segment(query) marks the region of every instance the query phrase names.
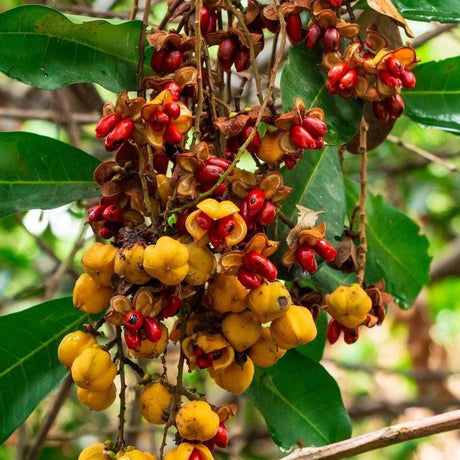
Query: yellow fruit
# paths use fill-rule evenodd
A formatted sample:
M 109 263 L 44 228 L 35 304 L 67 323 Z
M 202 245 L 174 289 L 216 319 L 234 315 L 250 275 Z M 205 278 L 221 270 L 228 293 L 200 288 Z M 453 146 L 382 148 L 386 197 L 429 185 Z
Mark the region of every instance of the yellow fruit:
M 169 451 L 165 456 L 165 460 L 188 460 L 194 451 L 199 453 L 201 457 L 201 460 L 213 460 L 214 458 L 209 449 L 205 445 L 201 444 L 194 444 L 186 442 L 183 442 L 175 449 Z
M 172 195 L 173 194 L 173 190 L 170 184 L 170 179 L 165 175 L 161 174 L 157 174 L 156 176 L 157 190 L 158 194 L 159 194 L 162 205 L 166 207 L 168 201 Z
M 250 291 L 243 286 L 239 281 L 236 276 L 230 275 L 218 274 L 213 278 L 208 287 L 207 294 L 209 306 L 220 313 L 232 312 L 236 313 L 244 311 L 248 307 L 247 298 Z
M 353 284 L 350 286 L 339 286 L 333 293 L 326 295 L 325 299 L 327 312 L 337 321 L 344 326 L 350 328 L 358 327 L 366 318 L 372 306 L 372 301 L 364 290 L 357 284 Z
M 222 332 L 225 337 L 236 351 L 243 351 L 255 343 L 260 338 L 262 331 L 262 326 L 253 313 L 249 311 L 245 311 L 240 313 L 231 313 L 226 316 L 225 317 L 222 322 Z
M 212 410 L 210 405 L 204 401 L 192 401 L 182 405 L 176 416 L 176 425 L 179 433 L 184 439 L 196 441 L 206 441 L 214 437 L 217 432 L 219 424 L 219 416 Z
M 270 328 L 263 328 L 261 337 L 256 343 L 249 348 L 248 355 L 250 357 L 254 364 L 260 367 L 269 367 L 275 364 L 286 352 L 286 350 L 280 348 L 273 340 L 270 333 Z
M 115 365 L 112 361 L 109 353 L 99 348 L 88 348 L 81 353 L 74 361 L 71 370 L 73 379 L 79 387 L 95 391 L 107 391 L 111 386 L 117 373 L 117 369 Z
M 160 323 L 160 328 L 162 332 L 162 335 L 158 342 L 154 343 L 147 339 L 142 340 L 141 345 L 141 350 L 137 351 L 129 349 L 128 352 L 129 355 L 136 358 L 146 358 L 148 359 L 157 358 L 162 355 L 165 351 L 167 347 L 168 343 L 168 329 L 164 324 Z
M 105 453 L 104 454 L 104 449 L 105 447 L 103 443 L 99 443 L 94 445 L 93 445 L 86 448 L 81 452 L 78 458 L 78 460 L 110 460 L 109 456 Z
M 116 396 L 116 388 L 113 382 L 111 386 L 108 390 L 102 391 L 94 391 L 78 387 L 77 390 L 77 396 L 81 403 L 93 410 L 97 411 L 101 411 L 106 409 L 112 405 L 115 400 Z
M 217 264 L 214 254 L 206 247 L 199 247 L 194 243 L 186 245 L 189 255 L 188 261 L 189 265 L 187 276 L 185 278 L 185 282 L 190 285 L 195 286 L 201 285 L 207 282 L 214 272 Z
M 270 331 L 272 339 L 283 349 L 289 349 L 297 347 L 299 345 L 305 344 L 314 340 L 317 334 L 317 329 L 311 313 L 307 308 L 295 305 L 291 305 L 286 314 L 272 322 L 270 326 Z
M 187 275 L 189 268 L 188 262 L 189 254 L 185 245 L 174 239 L 167 236 L 162 236 L 155 245 L 151 245 L 146 248 L 144 254 L 144 268 L 149 275 L 159 280 L 165 285 L 170 286 L 181 283 Z
M 146 283 L 151 279 L 150 275 L 146 273 L 143 266 L 144 252 L 145 248 L 142 243 L 137 243 L 130 247 L 125 247 L 119 250 L 116 256 L 115 261 L 114 269 L 116 273 L 130 283 L 142 285 Z
M 83 268 L 100 286 L 111 286 L 111 278 L 114 272 L 115 257 L 118 253 L 118 249 L 111 245 L 98 242 L 96 242 L 86 251 L 81 260 Z
M 87 313 L 99 313 L 106 309 L 110 301 L 113 291 L 111 287 L 102 286 L 96 283 L 92 277 L 86 273 L 83 273 L 76 281 L 73 292 L 73 302 L 76 308 L 84 311 Z
M 136 449 L 132 449 L 127 448 L 129 449 L 123 452 L 119 452 L 116 456 L 116 460 L 156 460 L 156 458 L 153 454 L 146 452 L 142 452 Z
M 288 290 L 286 288 L 281 282 L 277 281 L 266 284 L 263 284 L 258 288 L 251 291 L 248 297 L 248 307 L 262 324 L 272 321 L 284 315 L 292 303 L 291 297 Z
M 254 365 L 251 359 L 247 358 L 246 362 L 242 365 L 235 362 L 229 366 L 221 370 L 212 373 L 211 376 L 218 386 L 225 389 L 230 392 L 236 394 L 241 394 L 249 387 L 252 381 L 254 373 Z
M 68 334 L 63 338 L 58 347 L 58 359 L 69 371 L 74 361 L 85 349 L 93 347 L 97 342 L 93 335 L 81 331 L 77 331 Z
M 160 425 L 166 423 L 169 415 L 169 411 L 172 399 L 172 397 L 167 387 L 159 383 L 148 383 L 141 394 L 138 399 L 138 404 L 141 412 L 144 418 L 151 423 Z
M 271 164 L 275 164 L 278 160 L 285 152 L 281 149 L 279 145 L 279 141 L 280 131 L 274 132 L 267 132 L 261 140 L 261 144 L 257 155 L 260 159 L 267 163 Z
M 218 370 L 231 364 L 234 358 L 234 348 L 225 340 L 221 334 L 208 334 L 202 333 L 186 337 L 182 343 L 182 348 L 187 359 L 189 367 L 194 370 L 197 366 L 196 361 L 197 357 L 195 351 L 195 347 L 199 348 L 206 354 L 216 352 L 220 352 L 220 357 L 212 360 L 209 367 L 209 370 Z

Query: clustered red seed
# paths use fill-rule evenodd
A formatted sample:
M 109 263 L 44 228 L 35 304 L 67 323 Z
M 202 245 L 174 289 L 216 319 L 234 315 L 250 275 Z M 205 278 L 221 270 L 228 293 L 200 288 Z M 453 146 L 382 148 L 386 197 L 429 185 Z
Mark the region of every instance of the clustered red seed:
M 409 89 L 414 88 L 416 81 L 415 75 L 410 70 L 406 70 L 400 60 L 390 55 L 390 57 L 385 60 L 386 69 L 380 71 L 379 76 L 383 82 L 389 86 L 396 87 L 400 87 L 402 86 Z
M 196 357 L 196 362 L 197 366 L 201 369 L 205 369 L 211 367 L 213 361 L 221 358 L 223 354 L 223 349 L 217 350 L 210 352 L 206 353 L 194 342 L 193 347 L 194 353 Z
M 217 14 L 216 10 L 207 8 L 206 6 L 202 6 L 200 12 L 200 29 L 202 36 L 206 37 L 207 35 L 216 31 L 217 27 Z
M 216 446 L 220 448 L 224 448 L 228 445 L 229 439 L 228 433 L 226 427 L 224 423 L 220 423 L 216 435 L 208 441 L 204 441 L 204 445 L 212 452 L 214 451 Z
M 275 281 L 278 275 L 278 272 L 275 264 L 262 254 L 254 251 L 250 251 L 243 256 L 242 266 L 239 269 L 237 277 L 241 284 L 248 289 L 255 289 L 260 287 L 262 279 L 265 279 L 269 281 Z
M 387 121 L 391 118 L 397 119 L 403 114 L 405 107 L 404 101 L 402 97 L 398 94 L 379 101 L 373 101 L 373 112 L 376 118 L 383 122 Z
M 345 91 L 353 89 L 357 85 L 358 81 L 358 73 L 357 69 L 349 67 L 347 63 L 341 62 L 334 65 L 329 69 L 328 76 L 328 92 L 332 94 L 336 94 Z
M 351 344 L 357 341 L 359 337 L 359 327 L 349 328 L 344 326 L 334 319 L 331 319 L 327 326 L 326 335 L 327 339 L 330 344 L 336 343 L 340 336 L 342 331 L 344 335 L 344 340 L 346 344 Z
M 91 224 L 98 222 L 105 222 L 100 228 L 98 232 L 101 237 L 105 239 L 109 239 L 116 235 L 121 227 L 123 222 L 124 210 L 116 204 L 108 204 L 110 205 L 100 204 L 92 207 L 87 210 L 88 216 L 88 222 Z
M 167 318 L 175 316 L 178 312 L 181 306 L 181 299 L 175 295 L 169 295 L 163 297 L 162 307 L 161 314 L 161 319 Z
M 101 138 L 106 137 L 105 146 L 106 151 L 113 151 L 118 149 L 121 145 L 129 140 L 133 131 L 134 125 L 132 121 L 128 118 L 123 118 L 120 113 L 115 112 L 104 116 L 98 123 L 96 127 L 96 137 Z
M 219 179 L 229 167 L 231 163 L 230 161 L 222 158 L 213 157 L 201 162 L 195 173 L 195 178 L 201 185 L 201 190 L 206 191 L 213 187 Z M 213 195 L 222 196 L 227 189 L 227 184 L 223 182 L 214 190 Z
M 301 124 L 293 126 L 290 130 L 290 139 L 292 143 L 303 149 L 322 149 L 324 146 L 324 136 L 327 131 L 327 126 L 323 121 L 310 117 L 306 116 L 302 117 Z
M 153 318 L 143 315 L 139 310 L 131 310 L 126 314 L 125 319 L 124 337 L 127 347 L 138 352 L 141 348 L 142 339 L 143 335 L 149 340 L 154 343 L 158 342 L 161 338 L 162 332 L 158 321 Z
M 308 244 L 304 244 L 298 247 L 296 251 L 295 256 L 297 260 L 304 270 L 310 273 L 315 273 L 317 270 L 317 263 L 315 257 L 315 253 L 317 254 L 328 262 L 333 262 L 337 254 L 337 252 L 330 242 L 329 242 L 324 238 L 318 238 L 316 242 L 313 246 L 309 246 Z
M 209 240 L 212 246 L 217 249 L 225 244 L 225 238 L 231 235 L 235 228 L 236 221 L 234 215 L 230 215 L 215 221 L 204 212 L 200 212 L 197 216 L 197 222 L 199 226 L 203 229 L 208 231 Z
M 248 227 L 248 236 L 257 233 L 259 227 L 264 227 L 270 225 L 274 221 L 276 214 L 276 208 L 272 201 L 267 199 L 263 190 L 257 188 L 250 191 L 247 197 L 240 207 L 240 212 Z
M 182 64 L 184 60 L 184 56 L 182 51 L 178 50 L 170 49 L 172 50 L 164 49 L 153 52 L 151 59 L 151 66 L 154 72 L 161 75 L 168 74 L 175 72 Z
M 217 56 L 221 69 L 228 73 L 234 63 L 237 72 L 241 72 L 247 70 L 250 66 L 250 53 L 249 49 L 241 44 L 233 36 L 225 39 L 219 44 Z

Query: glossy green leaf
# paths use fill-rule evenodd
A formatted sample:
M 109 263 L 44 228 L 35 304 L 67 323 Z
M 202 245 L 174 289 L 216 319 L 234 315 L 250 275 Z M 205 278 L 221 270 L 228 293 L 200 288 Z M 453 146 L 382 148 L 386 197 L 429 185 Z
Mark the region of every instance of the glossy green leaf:
M 324 263 L 315 274 L 309 279 L 302 283 L 323 294 L 329 293 L 335 290 L 339 286 L 345 284 L 353 284 L 356 280 L 356 274 L 354 273 L 345 274 L 339 271 L 334 269 Z
M 67 373 L 65 367 L 57 359 L 57 347 L 63 336 L 79 328 L 88 317 L 74 308 L 71 298 L 64 298 L 41 304 L 20 312 L 0 317 L 0 352 L 2 357 L 0 372 L 0 412 L 2 416 L 0 420 L 0 443 L 4 441 L 28 416 L 35 407 L 57 386 Z
M 403 92 L 403 95 L 406 107 L 405 114 L 415 121 L 428 126 L 434 127 L 455 133 L 460 135 L 460 56 L 451 58 L 440 61 L 433 61 L 418 65 L 414 71 L 416 75 L 417 81 L 415 88 Z
M 341 145 L 350 140 L 358 130 L 363 111 L 363 104 L 355 99 L 344 99 L 336 95 L 332 95 L 328 93 L 326 84 L 327 80 L 327 72 L 321 68 L 322 54 L 321 46 L 309 50 L 303 42 L 291 48 L 287 61 L 283 68 L 281 78 L 281 97 L 284 111 L 292 110 L 296 97 L 302 98 L 307 108 L 319 107 L 325 112 L 325 121 L 328 127 L 328 132 L 325 137 L 326 143 L 330 145 Z
M 252 384 L 245 394 L 256 406 L 265 419 L 269 431 L 274 441 L 285 450 L 297 445 L 307 445 L 321 446 L 348 438 L 351 433 L 351 423 L 343 404 L 338 386 L 330 374 L 318 363 L 292 349 L 279 361 L 272 367 L 265 369 L 257 369 Z
M 401 307 L 410 307 L 421 289 L 429 281 L 429 267 L 431 258 L 428 254 L 428 241 L 426 237 L 420 234 L 420 227 L 404 213 L 385 202 L 382 196 L 369 193 L 366 205 L 366 214 L 368 223 L 366 230 L 368 248 L 365 278 L 368 285 L 373 284 L 383 278 L 386 283 L 386 291 L 392 294 Z M 359 184 L 351 180 L 346 180 L 346 193 L 348 209 L 351 213 L 359 197 Z
M 25 132 L 5 132 L 0 134 L 0 217 L 20 211 L 32 209 L 48 209 L 60 206 L 79 199 L 97 196 L 99 192 L 93 178 L 93 172 L 99 163 L 97 159 L 70 145 L 47 137 Z
M 326 330 L 328 321 L 326 313 L 322 309 L 316 321 L 317 335 L 315 339 L 311 342 L 297 347 L 296 350 L 303 355 L 308 357 L 316 361 L 320 361 L 323 355 L 326 342 Z
M 92 82 L 97 83 L 114 92 L 118 92 L 124 89 L 133 90 L 137 88 L 136 75 L 138 60 L 138 44 L 142 21 L 128 21 L 122 24 L 114 25 L 102 20 L 98 20 L 75 24 L 59 11 L 40 5 L 25 5 L 0 13 L 0 70 L 10 77 L 30 85 L 46 89 L 54 89 L 78 82 Z
M 418 21 L 428 21 L 451 22 L 460 22 L 460 0 L 407 0 L 391 0 L 403 17 Z

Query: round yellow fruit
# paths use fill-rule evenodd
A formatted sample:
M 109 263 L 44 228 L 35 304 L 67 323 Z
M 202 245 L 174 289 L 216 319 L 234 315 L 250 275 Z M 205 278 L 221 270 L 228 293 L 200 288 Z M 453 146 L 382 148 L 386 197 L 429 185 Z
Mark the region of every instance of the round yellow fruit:
M 258 341 L 262 332 L 262 325 L 250 311 L 244 311 L 240 313 L 231 313 L 224 317 L 222 324 L 222 332 L 224 336 L 236 351 L 243 351 Z
M 102 411 L 106 409 L 112 405 L 115 400 L 116 396 L 116 388 L 113 382 L 111 386 L 108 390 L 102 391 L 94 391 L 78 387 L 77 390 L 77 396 L 81 403 L 93 410 L 98 411 Z
M 232 312 L 236 313 L 244 311 L 248 307 L 247 300 L 249 292 L 239 281 L 236 276 L 230 275 L 218 274 L 213 278 L 208 287 L 207 294 L 209 305 L 212 309 L 222 313 Z
M 212 410 L 210 405 L 204 401 L 192 401 L 182 405 L 176 416 L 176 424 L 179 434 L 185 439 L 195 441 L 206 441 L 214 437 L 217 432 L 219 425 L 219 416 Z
M 229 366 L 216 372 L 211 375 L 217 385 L 234 394 L 241 394 L 249 387 L 252 381 L 254 373 L 254 365 L 251 359 L 247 358 L 246 362 L 242 365 L 235 362 Z
M 75 359 L 71 368 L 72 378 L 79 387 L 95 391 L 107 391 L 111 386 L 117 373 L 117 369 L 115 365 L 112 361 L 109 353 L 99 348 L 89 348 L 85 350 Z
M 144 245 L 140 243 L 136 243 L 134 246 L 121 248 L 116 255 L 114 269 L 116 273 L 130 283 L 141 285 L 146 283 L 151 279 L 150 275 L 146 273 L 143 266 L 144 254 L 145 249 Z
M 258 288 L 251 291 L 248 297 L 248 307 L 262 324 L 272 321 L 284 315 L 292 303 L 290 294 L 286 287 L 279 281 L 263 284 Z
M 87 313 L 99 313 L 106 309 L 109 304 L 113 291 L 111 287 L 103 286 L 99 285 L 91 276 L 84 272 L 76 281 L 73 291 L 73 302 L 76 308 L 84 311 Z
M 105 447 L 103 443 L 99 443 L 86 448 L 79 454 L 78 460 L 110 460 L 109 456 L 104 452 Z
M 211 277 L 215 271 L 217 263 L 214 255 L 207 247 L 199 247 L 194 243 L 186 245 L 189 255 L 188 262 L 189 266 L 187 275 L 185 278 L 185 282 L 190 285 L 195 286 L 205 284 Z
M 270 326 L 270 330 L 271 336 L 278 346 L 287 350 L 310 342 L 315 339 L 317 333 L 317 329 L 311 313 L 307 308 L 301 306 L 293 305 L 288 310 L 285 315 L 273 321 Z
M 159 280 L 164 284 L 168 286 L 176 285 L 181 283 L 187 275 L 189 268 L 188 260 L 189 258 L 189 253 L 186 246 L 177 240 L 167 236 L 159 237 L 157 244 L 148 246 L 145 250 L 143 263 L 145 271 L 151 276 Z
M 248 356 L 250 357 L 254 364 L 260 367 L 270 367 L 276 363 L 286 352 L 286 350 L 280 348 L 274 341 L 270 333 L 270 328 L 267 327 L 263 328 L 261 336 L 257 342 L 248 349 Z
M 156 457 L 152 454 L 147 452 L 143 452 L 136 449 L 129 449 L 129 447 L 127 451 L 120 452 L 116 455 L 116 459 L 119 460 L 156 460 Z
M 93 335 L 80 331 L 76 331 L 66 335 L 61 341 L 58 347 L 58 359 L 69 371 L 74 361 L 85 349 L 93 347 L 97 342 Z
M 118 249 L 111 245 L 98 242 L 96 242 L 86 251 L 81 260 L 84 271 L 88 274 L 101 286 L 111 286 L 111 278 L 114 272 L 115 257 L 118 253 Z
M 144 418 L 151 423 L 160 425 L 166 423 L 169 415 L 169 411 L 172 399 L 172 396 L 168 388 L 160 383 L 148 383 L 141 394 L 138 399 L 138 404 L 141 412 Z

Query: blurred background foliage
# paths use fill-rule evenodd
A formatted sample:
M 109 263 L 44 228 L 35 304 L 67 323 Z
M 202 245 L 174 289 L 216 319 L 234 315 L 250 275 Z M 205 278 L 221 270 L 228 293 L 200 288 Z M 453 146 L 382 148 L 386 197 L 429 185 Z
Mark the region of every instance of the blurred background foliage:
M 353 420 L 353 436 L 388 425 L 437 413 L 460 406 L 460 277 L 460 175 L 421 157 L 416 150 L 427 151 L 460 168 L 460 143 L 458 137 L 449 133 L 420 126 L 405 116 L 397 121 L 389 139 L 369 154 L 369 186 L 373 193 L 380 193 L 419 224 L 429 239 L 432 262 L 432 280 L 409 311 L 391 310 L 383 326 L 364 331 L 358 342 L 352 345 L 341 343 L 326 347 L 323 363 L 338 381 L 348 410 Z M 58 209 L 47 211 L 34 210 L 0 219 L 0 314 L 7 314 L 49 299 L 71 295 L 74 280 L 80 271 L 79 260 L 84 249 L 92 243 L 92 231 L 84 226 L 85 203 L 76 203 Z M 73 143 L 102 160 L 107 158 L 102 145 L 93 135 L 102 101 L 114 99 L 114 95 L 99 87 L 92 105 L 78 99 L 78 85 L 55 91 L 34 89 L 0 75 L 0 131 L 21 130 L 40 134 Z M 109 438 L 116 429 L 116 407 L 102 413 L 91 412 L 78 403 L 73 389 L 71 396 L 65 405 L 41 455 L 40 460 L 75 459 L 82 447 L 98 440 Z M 239 416 L 229 424 L 231 447 L 228 454 L 218 454 L 220 459 L 275 459 L 283 456 L 268 435 L 261 417 L 249 402 L 241 400 Z M 435 437 L 409 442 L 359 456 L 359 460 L 394 459 L 459 459 L 460 441 L 454 432 Z M 22 445 L 33 440 L 53 400 L 51 395 L 0 448 L 0 460 L 21 459 Z M 457 26 L 417 47 L 417 54 L 423 62 L 459 55 L 460 31 Z M 126 16 L 131 8 L 131 1 L 70 1 L 50 1 L 47 5 L 80 14 L 91 9 L 116 12 Z M 139 446 L 147 449 L 159 441 L 160 431 L 140 422 L 138 414 L 132 410 L 128 437 Z M 74 95 L 72 110 L 81 114 L 87 122 L 74 126 L 46 113 L 59 113 L 61 91 L 71 91 Z M 187 377 L 192 384 L 206 389 L 216 403 L 230 400 L 228 395 L 195 373 Z M 358 178 L 359 157 L 344 153 L 344 170 L 352 177 Z M 166 10 L 165 1 L 154 6 L 150 22 L 157 23 Z M 432 24 L 409 22 L 417 36 L 437 27 Z M 21 0 L 2 0 L 0 11 L 23 4 Z M 75 243 L 85 231 L 85 246 L 75 251 Z M 8 109 L 22 109 L 24 117 L 8 115 Z M 28 116 L 34 110 L 36 117 Z M 131 393 L 130 409 L 134 398 Z

